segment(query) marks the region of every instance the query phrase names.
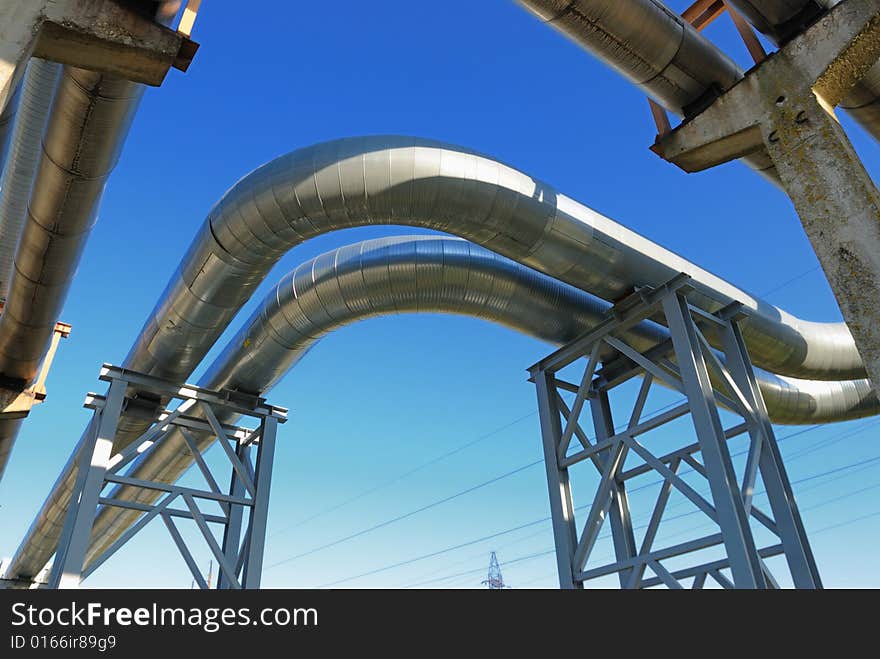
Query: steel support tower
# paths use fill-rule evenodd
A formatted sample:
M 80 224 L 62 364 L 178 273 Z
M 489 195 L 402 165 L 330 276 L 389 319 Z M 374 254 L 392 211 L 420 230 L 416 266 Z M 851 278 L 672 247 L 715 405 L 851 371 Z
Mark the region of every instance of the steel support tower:
M 200 589 L 209 587 L 175 521 L 181 519 L 194 522 L 219 568 L 217 583 L 218 589 L 259 588 L 260 583 L 277 424 L 286 422 L 288 410 L 267 404 L 263 398 L 228 390 L 213 391 L 188 384 L 182 386 L 155 377 L 105 364 L 99 378 L 110 383 L 107 395 L 88 394 L 84 406 L 94 411 L 92 421 L 77 453 L 78 469 L 75 487 L 48 583 L 49 588 L 76 587 L 156 517 L 162 520 Z M 152 480 L 138 473 L 139 458 L 174 447 L 191 452 L 206 486 L 201 489 Z M 98 555 L 89 556 L 91 529 L 101 506 L 114 506 L 141 513 L 135 524 Z M 121 415 L 151 415 L 153 422 L 140 437 L 123 447 L 113 446 Z M 230 464 L 229 487 L 223 491 L 202 453 L 216 441 Z M 240 416 L 257 423 L 251 428 L 226 423 Z M 152 396 L 162 404 L 144 405 L 145 393 L 147 401 Z M 174 409 L 163 401 L 178 402 Z M 106 486 L 115 487 L 104 495 Z
M 621 588 L 632 589 L 656 586 L 702 588 L 709 577 L 725 588 L 775 588 L 779 586 L 766 560 L 783 553 L 795 588 L 821 588 L 821 581 L 739 327 L 739 303 L 733 303 L 712 314 L 689 305 L 686 295 L 692 288 L 688 277 L 682 274 L 661 287 L 640 289 L 612 307 L 606 319 L 590 332 L 554 352 L 528 369 L 536 385 L 560 586 L 567 589 L 580 588 L 591 579 L 617 573 Z M 717 531 L 670 546 L 654 548 L 671 493 L 677 491 L 715 524 Z M 647 527 L 637 545 L 627 492 L 628 480 L 650 473 L 661 476 L 662 484 Z M 689 414 L 697 440 L 660 456 L 648 449 L 641 437 Z M 580 533 L 576 525 L 570 469 L 583 461 L 591 461 L 600 477 Z M 667 325 L 670 339 L 642 353 L 623 340 L 627 329 L 649 318 Z M 639 376 L 643 378 L 624 429 L 616 430 L 609 396 L 623 384 Z M 642 416 L 651 386 L 658 381 L 683 395 L 685 401 L 649 419 Z M 606 517 L 610 518 L 615 560 L 609 564 L 587 567 Z M 737 475 L 727 442 L 747 432 L 750 443 L 742 475 Z M 677 568 L 666 568 L 670 558 L 679 564 L 712 548 L 723 549 L 724 557 Z M 556 377 L 559 371 L 585 358 L 586 366 L 578 385 Z M 709 484 L 710 497 L 705 497 L 679 471 L 685 464 Z M 759 476 L 769 499 L 770 511 L 761 510 L 753 500 Z M 752 525 L 765 527 L 774 541 L 759 548 Z M 732 412 L 739 422 L 724 428 L 718 406 Z M 710 333 L 723 340 L 723 354 L 716 353 L 704 336 Z M 581 425 L 581 413 L 586 405 L 591 410 L 592 434 Z M 568 405 L 562 392 L 576 394 Z
M 504 582 L 500 566 L 497 557 L 496 552 L 493 550 L 490 554 L 490 563 L 487 578 L 480 583 L 487 586 L 490 589 L 505 589 L 509 587 Z

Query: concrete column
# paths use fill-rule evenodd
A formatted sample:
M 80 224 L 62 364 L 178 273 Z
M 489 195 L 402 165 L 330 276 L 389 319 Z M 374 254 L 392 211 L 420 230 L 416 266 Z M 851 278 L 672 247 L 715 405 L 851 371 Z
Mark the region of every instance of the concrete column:
M 837 120 L 811 95 L 780 102 L 772 120 L 762 125 L 762 133 L 785 188 L 797 211 L 803 226 L 833 290 L 875 388 L 880 387 L 880 194 Z

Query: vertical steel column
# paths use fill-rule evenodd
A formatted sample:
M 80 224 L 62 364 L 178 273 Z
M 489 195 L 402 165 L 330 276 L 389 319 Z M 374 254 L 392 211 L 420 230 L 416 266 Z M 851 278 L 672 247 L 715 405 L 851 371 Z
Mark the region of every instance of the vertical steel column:
M 250 519 L 246 561 L 244 565 L 241 586 L 246 589 L 256 589 L 260 588 L 268 511 L 277 429 L 277 419 L 273 417 L 264 417 L 261 422 L 259 446 L 256 460 L 254 484 L 255 492 L 253 505 Z
M 222 549 L 227 561 L 234 566 L 238 563 L 240 548 L 241 532 L 244 514 L 244 507 L 230 504 L 227 513 L 227 523 L 224 527 Z M 246 489 L 244 482 L 236 473 L 235 469 L 232 469 L 228 494 L 233 497 L 241 499 L 245 497 Z M 235 454 L 244 465 L 248 464 L 250 459 L 249 452 L 250 447 L 238 444 Z M 217 589 L 229 589 L 233 586 L 221 570 L 218 578 Z M 220 441 L 224 441 L 221 437 Z
M 121 414 L 127 385 L 123 380 L 112 380 L 104 407 L 95 416 L 94 432 L 83 445 L 79 461 L 76 486 L 71 495 L 71 499 L 49 580 L 48 587 L 54 589 L 79 587 L 95 514 L 112 452 L 118 421 Z
M 574 580 L 573 569 L 574 556 L 577 545 L 577 531 L 575 525 L 573 503 L 568 468 L 560 468 L 557 449 L 562 433 L 559 410 L 556 401 L 556 392 L 555 379 L 552 373 L 536 369 L 532 373 L 536 386 L 545 466 L 546 470 L 560 588 L 565 589 L 583 589 L 583 583 Z
M 753 405 L 761 423 L 764 437 L 759 459 L 759 468 L 795 588 L 817 589 L 822 587 L 820 575 L 799 512 L 768 415 L 740 329 L 735 320 L 729 320 L 723 334 L 723 343 L 727 367 L 734 380 Z
M 629 504 L 625 484 L 615 477 L 612 484 L 612 500 L 610 510 L 610 521 L 614 548 L 617 561 L 623 562 L 636 556 L 637 551 L 630 513 Z M 607 391 L 603 390 L 596 393 L 590 400 L 590 405 L 596 436 L 597 443 L 607 440 L 615 434 L 613 418 Z M 622 570 L 618 573 L 621 587 L 625 588 L 631 577 L 632 569 Z M 600 454 L 599 459 L 602 465 L 612 456 L 610 449 Z
M 727 446 L 708 372 L 686 299 L 677 292 L 665 297 L 662 304 L 670 332 L 682 380 L 702 454 L 719 523 L 727 552 L 734 581 L 737 588 L 766 588 L 766 582 L 733 466 Z

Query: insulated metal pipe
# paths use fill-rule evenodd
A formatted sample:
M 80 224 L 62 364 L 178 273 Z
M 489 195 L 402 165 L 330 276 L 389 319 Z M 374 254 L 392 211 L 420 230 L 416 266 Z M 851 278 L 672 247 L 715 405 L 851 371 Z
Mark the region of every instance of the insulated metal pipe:
M 141 94 L 141 85 L 98 73 L 65 66 L 53 102 L 26 214 L 27 218 L 15 253 L 14 268 L 5 305 L 0 320 L 0 375 L 27 384 L 36 376 L 87 238 L 97 216 L 97 210 L 105 184 L 117 160 Z
M 307 239 L 334 230 L 371 224 L 416 225 L 460 236 L 606 300 L 617 300 L 637 286 L 662 284 L 682 272 L 689 273 L 696 288 L 689 300 L 711 312 L 737 299 L 748 315 L 742 326 L 754 363 L 769 371 L 801 378 L 846 380 L 865 377 L 864 368 L 845 324 L 803 321 L 739 289 L 523 173 L 477 153 L 419 138 L 385 136 L 339 140 L 301 149 L 274 160 L 241 179 L 212 209 L 123 364 L 129 368 L 180 382 L 184 382 L 281 255 Z M 45 564 L 55 547 L 74 479 L 73 462 L 67 464 L 17 553 L 9 574 L 30 577 Z M 116 440 L 120 446 L 134 440 L 144 428 L 142 422 L 123 417 Z
M 11 131 L 5 164 L 0 182 L 0 301 L 5 301 L 13 268 L 14 255 L 25 220 L 27 203 L 31 190 L 48 111 L 57 82 L 60 65 L 33 57 L 28 64 L 25 75 L 16 92 L 16 96 L 7 106 L 10 116 L 15 115 L 14 127 Z M 0 478 L 2 478 L 14 441 L 20 430 L 23 418 L 0 420 Z
M 684 19 L 657 0 L 515 0 L 524 8 L 621 74 L 664 108 L 679 116 L 690 116 L 701 110 L 718 95 L 727 90 L 743 77 L 743 70 Z M 777 174 L 767 151 L 762 149 L 742 158 L 749 166 L 775 184 L 779 184 Z
M 124 363 L 127 367 L 173 379 L 186 379 L 277 260 L 286 252 L 307 239 L 334 230 L 370 224 L 394 224 L 426 227 L 457 235 L 607 300 L 616 300 L 642 285 L 661 285 L 683 271 L 691 276 L 696 289 L 689 297 L 694 304 L 712 312 L 735 300 L 742 302 L 749 317 L 742 326 L 755 364 L 771 372 L 810 379 L 852 379 L 866 376 L 849 331 L 843 323 L 814 323 L 796 318 L 717 277 L 539 181 L 486 156 L 438 142 L 406 137 L 370 137 L 338 140 L 301 149 L 271 161 L 240 180 L 210 212 Z
M 777 44 L 785 42 L 803 28 L 806 24 L 816 18 L 824 9 L 837 3 L 824 0 L 726 0 L 757 29 Z
M 563 344 L 588 331 L 607 316 L 610 305 L 582 291 L 466 241 L 443 237 L 396 237 L 361 242 L 328 252 L 300 265 L 279 282 L 201 378 L 198 385 L 212 389 L 228 388 L 264 396 L 326 335 L 339 328 L 370 317 L 408 313 L 448 313 L 471 316 L 506 326 L 554 344 Z M 852 419 L 880 413 L 880 404 L 868 381 L 816 382 L 788 379 L 760 372 L 756 375 L 771 419 L 777 423 L 809 424 Z M 173 484 L 195 461 L 182 437 L 174 435 L 137 465 L 134 477 Z M 88 561 L 97 557 L 136 521 L 140 512 L 105 506 L 96 518 Z M 645 351 L 669 338 L 668 329 L 645 321 L 620 336 L 637 350 Z M 110 497 L 153 504 L 162 492 L 119 486 Z M 197 439 L 203 451 L 216 439 L 205 434 Z M 230 416 L 220 420 L 233 424 L 238 417 Z
M 617 71 L 665 108 L 681 116 L 686 116 L 689 108 L 708 93 L 727 90 L 742 77 L 742 70 L 726 55 L 682 18 L 658 0 L 516 0 L 527 10 Z
M 11 279 L 0 320 L 0 376 L 24 388 L 34 380 L 47 349 L 83 249 L 94 222 L 105 184 L 117 160 L 144 87 L 125 80 L 69 66 L 64 66 L 52 104 L 21 233 L 15 252 Z M 20 426 L 20 421 L 0 423 L 0 478 L 7 463 Z
M 0 302 L 6 299 L 12 273 L 15 253 L 27 213 L 27 207 L 41 150 L 41 145 L 47 117 L 58 79 L 60 64 L 32 57 L 28 64 L 21 85 L 20 98 L 14 128 L 11 135 L 6 164 L 0 179 Z
M 8 100 L 5 106 L 0 113 L 0 170 L 5 168 L 7 160 L 7 151 L 10 140 L 20 96 L 21 83 L 19 83 Z

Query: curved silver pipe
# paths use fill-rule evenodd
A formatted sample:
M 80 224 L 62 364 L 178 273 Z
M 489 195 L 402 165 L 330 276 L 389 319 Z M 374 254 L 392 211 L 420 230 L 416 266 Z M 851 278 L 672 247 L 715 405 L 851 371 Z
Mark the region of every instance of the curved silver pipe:
M 228 387 L 253 393 L 266 393 L 326 334 L 338 328 L 372 316 L 413 312 L 442 312 L 469 315 L 498 323 L 554 343 L 565 343 L 601 321 L 609 306 L 585 293 L 465 241 L 436 237 L 379 239 L 341 248 L 306 262 L 284 277 L 200 380 L 200 385 L 212 388 Z M 875 395 L 867 381 L 815 383 L 784 379 L 760 373 L 760 384 L 773 420 L 782 423 L 811 423 L 862 417 L 880 412 Z M 180 438 L 172 438 L 164 448 L 139 464 L 136 476 L 174 483 L 192 463 L 192 456 Z M 115 508 L 103 510 L 96 521 L 90 557 L 96 557 L 138 517 Z M 625 337 L 636 347 L 645 350 L 668 337 L 662 328 L 645 322 Z M 112 494 L 116 498 L 152 501 L 150 494 L 122 487 Z M 201 438 L 205 449 L 212 440 Z
M 36 58 L 30 58 L 22 83 L 17 116 L 10 140 L 7 161 L 0 180 L 0 302 L 6 299 L 13 268 L 14 256 L 24 223 L 47 118 L 61 68 L 59 64 Z
M 606 318 L 611 305 L 587 293 L 471 243 L 456 238 L 405 236 L 370 240 L 332 250 L 299 266 L 281 280 L 205 373 L 199 384 L 212 389 L 229 388 L 261 395 L 276 385 L 322 337 L 338 328 L 374 316 L 412 312 L 442 312 L 479 317 L 559 346 L 586 332 Z M 758 380 L 767 401 L 768 412 L 773 423 L 794 424 L 828 423 L 880 414 L 880 405 L 867 379 L 828 382 L 784 378 L 758 370 Z M 644 351 L 670 338 L 667 329 L 647 320 L 622 335 L 637 349 Z
M 750 295 L 560 193 L 548 185 L 487 157 L 436 142 L 407 137 L 370 137 L 339 140 L 302 149 L 277 158 L 241 179 L 211 211 L 123 364 L 128 368 L 184 382 L 279 258 L 297 244 L 328 231 L 370 224 L 415 225 L 455 234 L 607 300 L 617 300 L 637 286 L 662 284 L 681 272 L 691 275 L 697 288 L 690 301 L 713 312 L 735 299 L 745 304 L 750 317 L 742 324 L 752 358 L 759 367 L 797 377 L 845 380 L 864 377 L 864 370 L 848 329 L 841 323 L 816 323 L 800 320 Z M 53 553 L 75 476 L 72 457 L 37 516 L 7 573 L 13 576 L 33 576 Z M 142 421 L 122 418 L 116 442 L 122 447 L 142 433 Z
M 733 86 L 743 75 L 742 69 L 691 25 L 659 0 L 515 0 L 523 7 L 625 77 L 663 107 L 679 116 L 689 116 L 701 110 L 717 95 Z M 763 149 L 741 158 L 750 167 L 773 183 L 779 185 L 778 175 L 768 153 Z
M 338 140 L 302 149 L 271 161 L 240 180 L 212 209 L 124 363 L 129 367 L 173 379 L 185 380 L 279 257 L 301 242 L 330 231 L 369 224 L 415 225 L 457 235 L 607 300 L 617 300 L 639 286 L 663 284 L 682 271 L 690 275 L 697 290 L 689 297 L 694 304 L 712 312 L 736 299 L 744 304 L 748 317 L 742 328 L 755 364 L 778 374 L 814 379 L 852 379 L 866 376 L 850 333 L 843 323 L 817 323 L 801 320 L 749 294 L 589 208 L 557 192 L 553 187 L 485 156 L 437 142 L 407 137 L 369 137 Z
M 228 388 L 263 395 L 274 386 L 329 332 L 369 317 L 407 313 L 448 313 L 471 316 L 496 323 L 555 344 L 565 343 L 586 332 L 605 317 L 610 306 L 588 294 L 464 240 L 441 237 L 398 237 L 366 241 L 334 250 L 300 265 L 281 280 L 205 373 L 198 384 L 213 389 Z M 759 383 L 772 420 L 778 423 L 818 423 L 857 418 L 880 413 L 880 405 L 868 381 L 824 382 L 801 381 L 758 373 Z M 182 437 L 171 436 L 165 444 L 138 464 L 134 477 L 172 483 L 179 479 L 194 461 Z M 104 507 L 95 521 L 90 559 L 97 557 L 137 519 L 140 513 Z M 637 349 L 646 350 L 669 337 L 667 330 L 648 321 L 628 331 L 624 338 Z M 153 503 L 161 493 L 123 487 L 113 490 L 112 498 Z M 205 450 L 215 438 L 204 436 L 198 440 Z
M 829 9 L 839 4 L 841 0 L 728 0 L 738 10 L 760 31 L 766 35 L 776 44 L 782 43 L 819 15 L 825 9 Z M 880 61 L 870 69 L 868 73 L 852 90 L 840 104 L 866 131 L 880 141 Z

